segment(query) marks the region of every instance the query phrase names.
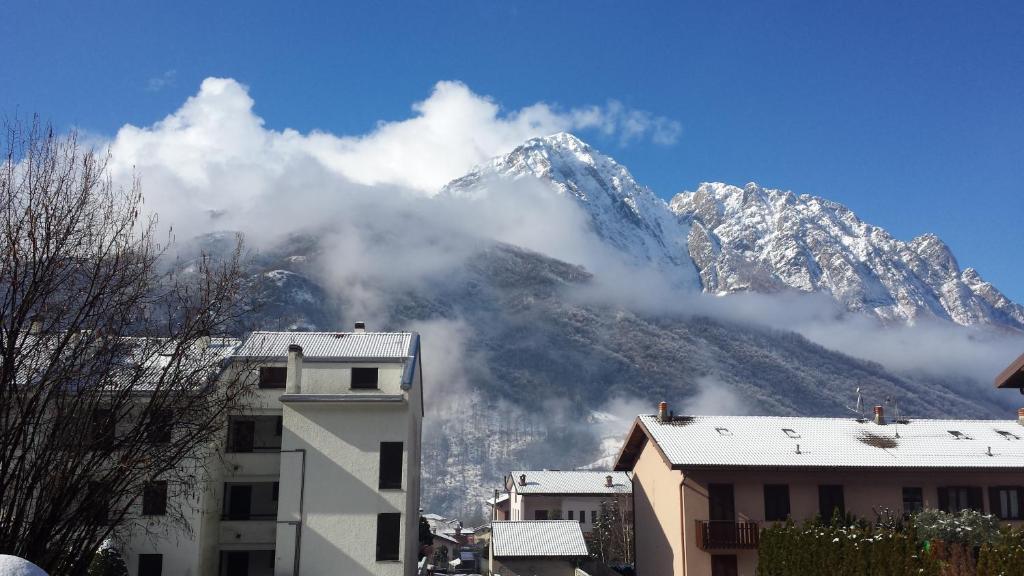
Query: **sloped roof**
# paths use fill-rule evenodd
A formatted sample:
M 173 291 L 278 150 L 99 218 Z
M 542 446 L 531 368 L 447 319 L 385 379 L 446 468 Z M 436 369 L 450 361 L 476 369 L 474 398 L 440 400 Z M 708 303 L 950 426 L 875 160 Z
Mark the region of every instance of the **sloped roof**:
M 239 357 L 285 359 L 290 344 L 297 344 L 302 347 L 304 358 L 308 360 L 327 359 L 386 359 L 403 360 L 412 355 L 412 332 L 297 332 L 293 331 L 277 332 L 258 331 L 251 333 L 235 355 Z
M 1024 389 L 1024 354 L 1023 354 L 1003 370 L 996 378 L 995 383 L 998 388 L 1017 388 Z
M 659 422 L 654 415 L 641 415 L 637 420 L 619 456 L 616 468 L 622 470 L 632 469 L 645 437 L 653 441 L 674 468 L 753 467 L 820 468 L 1008 469 L 1024 470 L 1024 427 L 1015 420 L 941 420 L 917 419 L 899 423 L 876 424 L 872 421 L 849 418 L 766 417 L 752 416 L 677 416 L 670 422 Z
M 572 494 L 587 495 L 632 494 L 632 482 L 630 477 L 626 472 L 606 471 L 582 471 L 570 470 L 562 471 L 544 470 L 538 471 L 519 470 L 511 472 L 510 481 L 515 483 L 515 490 L 521 494 Z M 606 486 L 606 477 L 612 475 L 612 487 Z M 520 484 L 520 477 L 526 474 L 526 485 Z
M 532 520 L 528 521 L 492 521 L 492 544 L 494 557 L 580 557 L 588 554 L 582 531 L 578 522 L 571 520 Z

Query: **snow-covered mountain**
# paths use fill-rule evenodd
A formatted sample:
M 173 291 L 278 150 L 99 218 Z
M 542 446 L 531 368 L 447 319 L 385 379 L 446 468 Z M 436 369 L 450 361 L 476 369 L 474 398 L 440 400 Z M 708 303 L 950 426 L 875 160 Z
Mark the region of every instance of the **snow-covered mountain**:
M 714 295 L 743 291 L 772 292 L 787 290 L 828 293 L 849 311 L 866 312 L 886 321 L 913 322 L 924 317 L 949 320 L 962 325 L 986 324 L 1024 330 L 1024 307 L 1009 300 L 972 268 L 962 269 L 948 247 L 937 236 L 926 234 L 905 242 L 894 238 L 884 229 L 864 222 L 843 205 L 818 197 L 759 187 L 752 183 L 742 188 L 720 183 L 704 183 L 694 192 L 679 193 L 668 204 L 635 180 L 627 169 L 569 133 L 532 139 L 447 185 L 442 193 L 454 195 L 473 195 L 497 180 L 517 180 L 528 176 L 549 183 L 556 193 L 575 198 L 590 217 L 596 236 L 637 261 L 654 264 L 683 278 L 699 275 L 692 284 Z
M 669 208 L 691 226 L 687 248 L 699 273 L 705 291 L 718 294 L 745 290 L 772 291 L 786 288 L 829 293 L 849 310 L 870 312 L 885 320 L 912 322 L 923 317 L 946 319 L 962 325 L 986 324 L 1024 329 L 1024 308 L 1008 299 L 970 267 L 962 270 L 946 243 L 931 233 L 904 242 L 895 238 L 884 229 L 864 222 L 845 206 L 822 198 L 763 188 L 751 182 L 742 188 L 719 183 L 704 183 L 694 192 L 683 192 L 672 199 Z

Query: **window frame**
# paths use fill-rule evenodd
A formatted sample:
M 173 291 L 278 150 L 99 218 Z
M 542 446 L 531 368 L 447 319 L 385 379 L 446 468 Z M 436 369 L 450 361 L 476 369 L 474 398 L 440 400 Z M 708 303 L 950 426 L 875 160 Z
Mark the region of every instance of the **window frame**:
M 377 516 L 376 552 L 375 557 L 377 562 L 396 562 L 401 560 L 401 517 L 401 513 L 378 513 Z M 394 531 L 393 538 L 391 538 L 392 534 L 389 533 L 392 528 Z
M 378 468 L 379 466 L 379 474 L 378 489 L 383 490 L 402 490 L 404 482 L 404 442 L 392 442 L 380 442 Z M 385 459 L 388 458 L 393 458 L 397 455 L 397 460 Z
M 163 516 L 167 514 L 167 508 L 168 492 L 167 481 L 163 480 L 154 480 L 146 483 L 143 489 L 142 504 L 142 516 Z M 157 498 L 156 502 L 153 498 Z
M 379 367 L 352 367 L 350 370 L 350 388 L 353 390 L 379 390 Z M 373 373 L 372 386 L 370 385 L 370 381 L 357 378 L 357 374 L 367 375 Z
M 763 484 L 764 511 L 764 520 L 767 522 L 785 521 L 791 516 L 791 498 L 788 484 Z M 782 495 L 781 501 L 777 498 Z M 779 512 L 783 509 L 784 509 L 780 516 Z

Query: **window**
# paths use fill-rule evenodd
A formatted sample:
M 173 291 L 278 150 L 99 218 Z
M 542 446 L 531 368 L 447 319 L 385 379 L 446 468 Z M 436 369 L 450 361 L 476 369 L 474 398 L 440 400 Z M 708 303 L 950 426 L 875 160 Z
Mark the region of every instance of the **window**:
M 592 510 L 590 515 L 591 517 L 591 524 L 596 526 L 597 522 L 597 512 L 596 510 Z
M 738 576 L 738 561 L 736 555 L 711 555 L 711 576 Z
M 401 513 L 382 513 L 377 515 L 376 561 L 399 561 Z
M 992 512 L 999 518 L 1005 520 L 1019 520 L 1024 519 L 1024 514 L 1022 514 L 1022 504 L 1024 504 L 1024 487 L 1014 486 L 1009 487 L 993 487 L 989 488 L 990 507 Z
M 91 415 L 91 443 L 94 450 L 106 450 L 112 447 L 115 437 L 115 424 L 112 411 L 107 409 L 94 409 Z
M 734 522 L 736 518 L 734 503 L 734 490 L 732 484 L 708 484 L 710 521 L 725 521 Z
M 548 520 L 548 510 L 535 510 L 534 515 L 534 520 Z
M 842 485 L 819 485 L 819 513 L 823 520 L 829 521 L 836 515 L 841 517 L 845 515 L 844 491 Z
M 267 415 L 259 415 L 255 416 L 229 416 L 227 452 L 276 452 L 280 450 L 281 444 L 281 416 Z
M 142 511 L 142 515 L 165 515 L 167 508 L 167 481 L 154 481 L 146 484 L 143 490 Z
M 138 576 L 162 576 L 162 566 L 163 554 L 139 554 L 138 569 Z
M 111 492 L 109 488 L 102 483 L 97 481 L 88 481 L 83 503 L 84 515 L 96 525 L 104 525 L 109 524 Z
M 171 431 L 173 424 L 173 411 L 164 409 L 153 411 L 150 415 L 150 421 L 147 427 L 146 433 L 148 442 L 154 444 L 164 444 L 170 442 L 171 438 Z
M 403 450 L 403 442 L 380 442 L 379 489 L 402 489 Z
M 790 499 L 788 485 L 782 484 L 765 484 L 764 489 L 765 521 L 778 521 L 785 520 L 789 517 L 790 511 Z
M 585 511 L 580 510 L 579 515 L 579 520 L 580 524 L 586 523 L 585 522 L 585 516 L 586 518 Z
M 378 389 L 378 368 L 352 368 L 351 373 L 351 388 L 356 389 Z
M 904 487 L 902 491 L 903 515 L 908 516 L 922 510 L 924 506 L 923 499 L 923 491 L 921 487 Z
M 568 514 L 567 519 L 570 520 L 574 520 L 574 512 L 571 510 L 570 510 L 566 513 Z
M 982 499 L 982 491 L 980 487 L 940 487 L 938 490 L 938 496 L 939 508 L 944 511 L 954 513 L 967 509 L 983 512 Z
M 286 387 L 287 367 L 261 367 L 259 374 L 259 388 L 281 389 Z
M 272 491 L 272 501 L 277 502 L 279 498 L 279 482 L 274 481 Z

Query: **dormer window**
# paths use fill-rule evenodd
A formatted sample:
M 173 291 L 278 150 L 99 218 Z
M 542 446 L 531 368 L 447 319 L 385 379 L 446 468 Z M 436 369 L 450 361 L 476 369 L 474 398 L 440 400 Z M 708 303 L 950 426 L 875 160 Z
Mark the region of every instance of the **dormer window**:
M 351 389 L 378 389 L 378 368 L 373 368 L 358 367 L 351 370 Z
M 793 438 L 801 438 L 801 435 L 794 430 L 795 429 L 783 428 L 782 430 L 788 437 Z

